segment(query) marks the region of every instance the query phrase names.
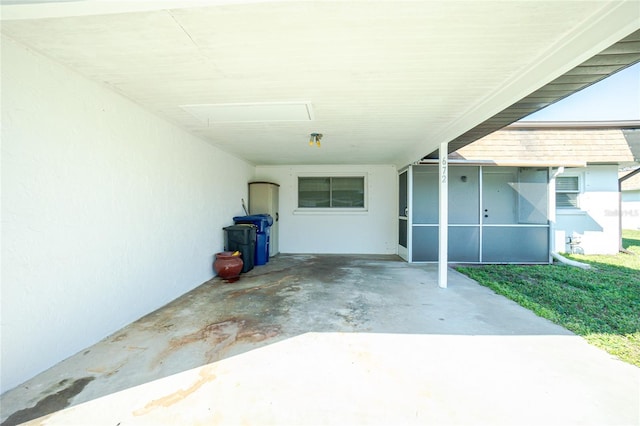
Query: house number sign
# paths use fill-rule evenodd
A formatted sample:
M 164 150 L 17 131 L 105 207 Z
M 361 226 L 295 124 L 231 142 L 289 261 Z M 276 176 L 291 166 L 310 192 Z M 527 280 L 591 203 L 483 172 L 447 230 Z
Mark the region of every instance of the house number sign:
M 441 181 L 442 183 L 446 183 L 447 181 L 447 160 L 446 158 L 442 158 L 441 163 L 442 166 L 441 171 L 442 169 L 441 177 Z

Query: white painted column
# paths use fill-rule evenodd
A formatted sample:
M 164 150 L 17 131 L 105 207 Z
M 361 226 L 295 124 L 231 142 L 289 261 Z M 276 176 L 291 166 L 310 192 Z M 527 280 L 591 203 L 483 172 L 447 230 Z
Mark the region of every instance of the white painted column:
M 407 198 L 408 196 L 407 205 L 408 209 L 407 218 L 407 240 L 408 260 L 409 264 L 413 262 L 413 237 L 412 239 L 413 231 L 413 170 L 414 168 L 412 164 L 407 171 Z
M 440 143 L 439 154 L 439 243 L 438 278 L 438 284 L 440 288 L 447 288 L 448 249 L 448 142 Z

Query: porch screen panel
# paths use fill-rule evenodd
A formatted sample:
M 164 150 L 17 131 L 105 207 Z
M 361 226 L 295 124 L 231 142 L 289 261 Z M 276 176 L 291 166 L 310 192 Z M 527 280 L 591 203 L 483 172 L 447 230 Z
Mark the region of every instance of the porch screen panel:
M 407 201 L 408 189 L 408 180 L 407 175 L 409 174 L 405 171 L 399 175 L 399 216 L 406 217 L 407 215 L 408 199 Z
M 483 227 L 482 262 L 514 262 L 537 263 L 547 263 L 549 259 L 548 226 L 513 226 L 509 227 L 493 226 Z
M 518 224 L 517 209 L 517 201 L 518 197 L 517 188 L 518 183 L 517 174 L 517 169 L 514 167 L 483 167 L 483 174 L 482 197 L 482 205 L 483 223 L 488 224 Z
M 544 168 L 523 168 L 519 168 L 518 201 L 518 215 L 519 223 L 526 224 L 547 224 L 548 186 L 548 169 Z
M 398 221 L 399 225 L 398 232 L 399 238 L 398 242 L 400 246 L 407 248 L 407 220 L 405 219 L 399 219 Z
M 439 238 L 437 226 L 414 226 L 412 229 L 412 243 L 413 247 L 412 252 L 412 261 L 436 261 L 438 258 L 438 246 Z
M 480 230 L 478 226 L 450 226 L 448 229 L 448 256 L 450 261 L 455 262 L 479 262 Z
M 479 224 L 479 167 L 475 166 L 456 166 L 454 167 L 449 167 L 448 173 L 449 177 L 449 204 L 448 219 L 450 224 Z
M 438 207 L 438 168 L 430 166 L 415 166 L 413 174 L 413 224 L 439 224 Z

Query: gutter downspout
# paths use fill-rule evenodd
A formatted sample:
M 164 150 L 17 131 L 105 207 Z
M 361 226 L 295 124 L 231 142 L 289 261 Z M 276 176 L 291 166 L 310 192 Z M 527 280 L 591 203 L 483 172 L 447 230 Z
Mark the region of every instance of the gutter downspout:
M 622 180 L 618 178 L 618 214 L 619 236 L 619 252 L 624 252 L 628 253 L 629 252 L 625 250 L 623 246 L 622 237 Z
M 549 234 L 549 240 L 550 244 L 549 251 L 549 262 L 552 263 L 553 255 L 555 251 L 555 244 L 556 216 L 556 202 L 555 198 L 556 180 L 557 176 L 565 172 L 564 166 L 559 166 L 554 173 L 553 168 L 550 168 L 551 173 L 548 188 L 549 192 L 548 196 L 548 200 Z
M 588 264 L 571 260 L 564 257 L 557 253 L 553 252 L 551 254 L 552 257 L 562 263 L 572 266 L 587 270 L 591 269 L 591 266 Z

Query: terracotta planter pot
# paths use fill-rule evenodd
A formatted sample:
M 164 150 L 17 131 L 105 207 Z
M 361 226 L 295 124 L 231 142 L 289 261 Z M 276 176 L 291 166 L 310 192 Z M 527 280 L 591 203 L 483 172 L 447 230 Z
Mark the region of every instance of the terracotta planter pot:
M 213 264 L 214 269 L 217 275 L 228 282 L 233 282 L 238 280 L 243 266 L 243 262 L 240 256 L 234 256 L 232 252 L 221 252 L 216 254 L 216 258 Z

